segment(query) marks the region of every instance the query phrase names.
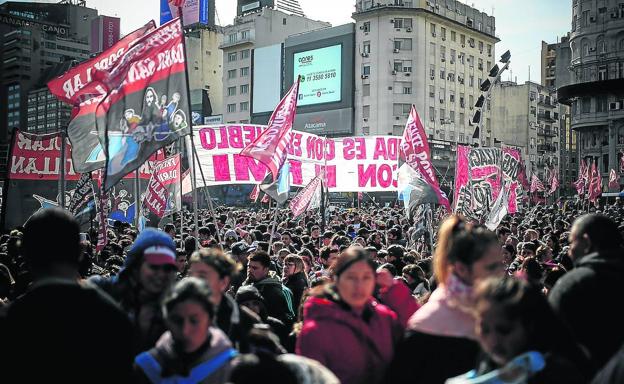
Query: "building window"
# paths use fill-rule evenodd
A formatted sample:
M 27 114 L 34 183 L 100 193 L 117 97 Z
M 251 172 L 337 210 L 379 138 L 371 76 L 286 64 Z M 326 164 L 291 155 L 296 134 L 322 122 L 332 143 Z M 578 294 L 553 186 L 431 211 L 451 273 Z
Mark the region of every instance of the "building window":
M 250 30 L 243 30 L 245 31 L 241 31 L 241 38 L 242 40 L 249 39 L 250 37 Z
M 598 96 L 596 99 L 596 112 L 607 112 L 607 97 L 605 96 Z
M 370 47 L 370 41 L 364 41 L 363 44 L 363 53 L 369 54 L 371 52 Z
M 581 99 L 582 103 L 582 113 L 590 113 L 591 109 L 591 98 L 587 97 L 585 97 Z
M 362 74 L 367 76 L 370 75 L 371 71 L 370 66 L 368 65 L 364 65 L 363 68 Z
M 229 38 L 229 43 L 236 43 L 237 41 L 237 33 L 231 33 L 233 34 L 229 34 L 228 40 Z
M 250 50 L 248 49 L 244 50 L 242 50 L 241 53 L 241 59 L 246 59 L 250 57 Z
M 474 77 L 475 76 L 471 75 L 469 77 L 469 85 L 470 87 L 474 86 Z
M 249 92 L 249 86 L 248 84 L 244 84 L 240 86 L 240 94 L 248 94 Z
M 536 108 L 535 106 L 531 106 L 530 109 L 530 114 L 532 115 L 536 115 Z
M 394 48 L 396 49 L 410 51 L 412 50 L 412 39 L 410 38 L 396 38 L 394 41 Z
M 434 98 L 435 96 L 435 86 L 433 85 L 429 85 L 429 96 L 430 98 Z
M 238 72 L 234 69 L 235 70 L 228 70 L 228 79 L 232 79 L 236 78 L 236 72 Z
M 403 94 L 412 94 L 412 89 L 411 85 L 409 86 L 403 86 Z
M 249 75 L 249 67 L 242 67 L 244 68 L 240 68 L 240 75 L 241 77 L 245 77 Z
M 248 111 L 249 109 L 249 102 L 241 102 L 240 105 L 240 111 Z
M 371 28 L 370 25 L 370 21 L 369 23 L 368 21 L 363 23 L 363 28 L 362 28 L 364 32 L 370 32 Z
M 431 35 L 432 37 L 436 37 L 436 24 L 431 23 L 430 25 L 430 29 Z
M 455 31 L 451 31 L 450 33 L 451 41 L 454 42 L 456 41 L 456 33 Z
M 455 123 L 455 111 L 450 111 L 449 113 L 449 117 L 450 123 Z
M 433 107 L 429 107 L 429 121 L 434 122 L 435 120 L 435 108 Z
M 444 80 L 445 78 L 445 70 L 446 69 L 442 68 L 440 70 L 440 79 Z
M 230 96 L 235 96 L 236 94 L 236 87 L 234 86 L 232 87 L 228 87 L 227 90 L 227 95 Z
M 363 118 L 370 118 L 370 105 L 366 105 L 364 106 L 363 107 Z
M 229 53 L 228 54 L 228 62 L 232 62 L 237 60 L 237 53 L 235 52 L 231 52 Z
M 411 108 L 411 104 L 399 104 L 395 103 L 394 105 L 393 103 L 393 115 L 396 116 L 408 116 Z
M 370 84 L 364 84 L 362 90 L 363 96 L 370 96 Z
M 230 113 L 235 113 L 236 111 L 236 104 L 228 104 L 227 107 L 227 112 Z
M 436 44 L 432 42 L 430 44 L 430 56 L 435 57 L 436 53 L 435 54 L 436 50 Z

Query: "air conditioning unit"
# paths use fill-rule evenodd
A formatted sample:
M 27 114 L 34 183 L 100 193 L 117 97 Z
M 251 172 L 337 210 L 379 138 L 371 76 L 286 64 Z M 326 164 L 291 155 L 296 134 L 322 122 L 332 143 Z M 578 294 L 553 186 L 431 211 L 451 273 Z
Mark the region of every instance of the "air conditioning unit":
M 411 73 L 409 72 L 404 72 L 404 75 L 407 76 L 411 76 Z
M 394 53 L 398 53 L 401 51 L 397 48 L 394 48 L 393 51 Z
M 426 5 L 432 7 L 433 7 L 433 3 L 429 2 L 431 1 L 426 1 Z
M 611 18 L 615 19 L 619 17 L 619 16 L 618 12 L 612 12 L 611 14 Z
M 435 97 L 435 94 L 433 93 L 429 93 L 429 97 L 431 98 Z
M 396 69 L 395 71 L 394 69 L 392 72 L 392 75 L 396 75 L 397 73 Z
M 439 101 L 442 105 L 444 103 L 444 99 L 439 99 Z
M 408 27 L 407 29 L 406 27 L 406 32 L 412 32 L 412 28 Z
M 364 26 L 362 25 L 360 26 L 359 27 L 360 30 L 364 30 Z
M 368 52 L 362 52 L 362 57 L 368 57 Z
M 370 77 L 367 75 L 361 75 L 361 78 L 363 79 L 367 79 Z
M 609 110 L 619 110 L 623 108 L 623 104 L 622 101 L 617 101 L 619 102 L 611 102 L 609 105 Z
M 394 19 L 390 19 L 390 23 L 394 23 L 396 21 Z
M 445 62 L 445 58 L 441 58 L 441 62 Z
M 433 80 L 435 79 L 435 76 L 430 76 L 430 79 Z
M 475 108 L 472 106 L 470 106 L 469 109 L 472 110 Z
M 437 36 L 435 32 L 432 32 L 432 37 L 436 37 Z
M 400 120 L 400 116 L 395 116 L 395 120 Z

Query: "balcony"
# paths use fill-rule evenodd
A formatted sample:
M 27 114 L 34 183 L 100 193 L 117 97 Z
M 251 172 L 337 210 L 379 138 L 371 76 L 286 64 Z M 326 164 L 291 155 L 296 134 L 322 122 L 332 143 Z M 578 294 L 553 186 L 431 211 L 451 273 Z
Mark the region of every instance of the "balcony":
M 246 44 L 254 44 L 255 42 L 255 36 L 254 34 L 250 34 L 250 35 L 244 38 L 239 38 L 235 41 L 229 41 L 231 40 L 223 41 L 221 45 L 219 45 L 219 49 L 224 49 L 235 46 Z
M 540 128 L 537 130 L 537 134 L 541 136 L 555 137 L 558 135 L 557 130 Z
M 557 121 L 552 115 L 543 113 L 538 113 L 538 119 L 539 119 L 551 122 L 555 122 Z
M 556 152 L 557 150 L 557 146 L 553 144 L 541 144 L 537 145 L 537 150 L 543 152 Z

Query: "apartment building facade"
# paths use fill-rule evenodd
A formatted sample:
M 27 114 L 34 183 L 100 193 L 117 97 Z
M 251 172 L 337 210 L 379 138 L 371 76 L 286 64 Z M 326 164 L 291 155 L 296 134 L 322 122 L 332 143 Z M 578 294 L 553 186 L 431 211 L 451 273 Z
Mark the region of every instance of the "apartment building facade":
M 437 143 L 431 152 L 434 163 L 441 173 L 453 174 L 448 168 L 454 168 L 456 144 L 473 144 L 472 136 L 475 129 L 468 124 L 473 115 L 475 102 L 480 95 L 479 85 L 488 77 L 489 70 L 495 63 L 495 43 L 500 40 L 495 36 L 495 18 L 459 1 L 451 0 L 426 1 L 422 0 L 388 2 L 383 4 L 369 0 L 358 0 L 353 17 L 356 21 L 356 70 L 361 74 L 355 78 L 355 135 L 402 135 L 411 105 L 415 105 L 429 137 Z M 493 145 L 492 127 L 488 104 L 482 119 L 481 145 Z

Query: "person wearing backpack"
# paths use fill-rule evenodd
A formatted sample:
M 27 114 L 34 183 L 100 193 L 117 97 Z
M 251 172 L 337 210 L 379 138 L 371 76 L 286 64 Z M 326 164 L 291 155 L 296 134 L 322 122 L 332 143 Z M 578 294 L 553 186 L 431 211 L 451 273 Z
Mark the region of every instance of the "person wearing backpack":
M 287 287 L 283 285 L 279 277 L 274 271 L 270 271 L 271 260 L 268 254 L 263 251 L 256 251 L 248 257 L 248 277 L 243 285 L 252 285 L 256 287 L 265 300 L 268 315 L 277 318 L 289 327 L 292 325 L 295 318 L 292 300 L 292 293 Z

